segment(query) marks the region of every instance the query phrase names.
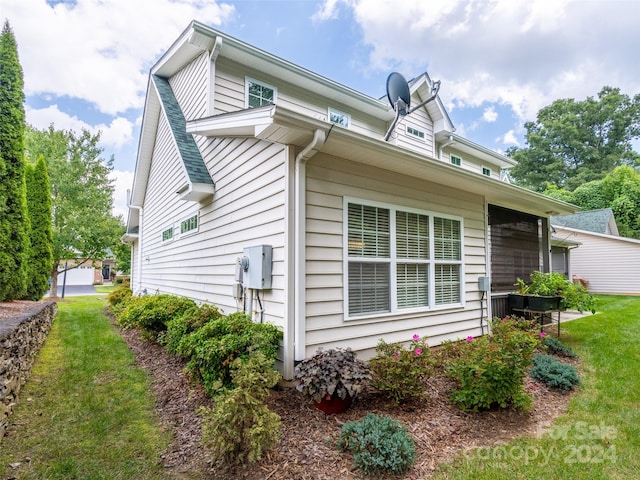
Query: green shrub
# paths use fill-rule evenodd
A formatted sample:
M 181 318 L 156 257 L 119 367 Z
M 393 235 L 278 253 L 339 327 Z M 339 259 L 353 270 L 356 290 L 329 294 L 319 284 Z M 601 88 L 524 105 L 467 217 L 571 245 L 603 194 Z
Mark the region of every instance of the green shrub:
M 343 426 L 337 444 L 338 449 L 342 451 L 349 450 L 353 455 L 354 466 L 360 469 L 366 474 L 379 474 L 385 472 L 402 473 L 408 470 L 415 460 L 415 445 L 406 428 L 398 422 L 387 416 L 379 416 L 369 412 L 364 418 L 358 421 L 348 421 Z
M 530 373 L 533 378 L 540 381 L 550 387 L 559 389 L 563 392 L 567 392 L 580 383 L 580 379 L 575 368 L 571 365 L 560 362 L 555 356 L 540 354 L 536 354 L 533 359 Z
M 122 312 L 132 297 L 132 293 L 131 289 L 127 286 L 120 286 L 114 290 L 109 293 L 107 297 L 107 301 L 110 306 L 110 310 L 115 316 L 119 316 Z
M 182 315 L 172 319 L 167 322 L 167 330 L 161 333 L 158 337 L 158 342 L 165 347 L 168 353 L 174 354 L 177 353 L 180 343 L 185 336 L 196 331 L 209 321 L 218 320 L 223 317 L 222 313 L 218 307 L 214 305 L 205 304 L 188 310 Z
M 209 394 L 215 395 L 221 387 L 232 387 L 231 370 L 231 363 L 238 358 L 246 358 L 254 352 L 261 352 L 271 361 L 275 360 L 282 333 L 279 327 L 267 323 L 261 324 L 252 322 L 251 318 L 243 312 L 237 312 L 209 321 L 197 330 L 182 337 L 175 351 L 188 360 L 186 369 L 193 378 L 201 381 Z
M 269 396 L 269 388 L 274 386 L 281 376 L 273 369 L 273 360 L 259 352 L 250 356 L 246 362 L 239 359 L 233 361 L 231 375 L 235 387 L 217 398 L 213 409 L 203 409 L 202 443 L 211 450 L 215 458 L 231 464 L 238 464 L 246 461 L 253 463 L 260 459 L 265 451 L 275 445 L 280 435 L 281 421 L 277 414 L 269 410 L 264 401 Z
M 464 410 L 478 411 L 498 406 L 505 409 L 508 405 L 528 411 L 531 405 L 531 398 L 524 390 L 524 380 L 535 349 L 540 343 L 539 333 L 531 330 L 527 323 L 513 318 L 501 319 L 495 319 L 492 323 L 492 335 L 476 338 L 468 337 L 467 341 L 459 342 L 459 355 L 450 362 L 446 368 L 451 377 L 457 381 L 458 385 L 452 396 L 452 401 Z
M 124 328 L 140 328 L 148 335 L 155 339 L 160 332 L 166 330 L 166 326 L 169 321 L 182 315 L 188 310 L 193 309 L 196 305 L 194 301 L 185 297 L 180 297 L 167 294 L 138 297 L 134 297 L 128 302 L 126 307 L 118 317 L 118 324 Z
M 554 354 L 570 358 L 576 358 L 577 354 L 567 345 L 556 338 L 547 336 L 543 339 L 543 344 L 547 349 L 549 351 Z
M 388 344 L 381 338 L 376 349 L 377 355 L 369 361 L 372 375 L 372 385 L 386 396 L 399 404 L 409 399 L 422 397 L 425 393 L 425 381 L 433 374 L 435 359 L 424 338 L 422 340 L 416 333 L 411 341 L 409 348 L 405 348 L 401 343 Z

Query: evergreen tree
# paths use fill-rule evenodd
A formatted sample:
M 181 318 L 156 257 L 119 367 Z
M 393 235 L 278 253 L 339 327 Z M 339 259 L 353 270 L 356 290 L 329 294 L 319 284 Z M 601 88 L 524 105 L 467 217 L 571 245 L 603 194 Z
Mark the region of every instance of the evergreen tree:
M 25 296 L 27 281 L 28 235 L 28 220 L 26 208 L 24 153 L 24 142 L 23 138 L 25 126 L 24 97 L 24 85 L 22 68 L 19 62 L 17 43 L 7 20 L 0 35 L 0 246 L 0 301 L 10 301 Z
M 29 275 L 27 286 L 27 298 L 38 301 L 45 293 L 49 287 L 48 282 L 52 269 L 53 258 L 52 253 L 52 212 L 51 193 L 46 163 L 43 156 L 39 156 L 35 165 L 27 164 L 26 169 L 27 200 L 30 223 L 30 250 Z

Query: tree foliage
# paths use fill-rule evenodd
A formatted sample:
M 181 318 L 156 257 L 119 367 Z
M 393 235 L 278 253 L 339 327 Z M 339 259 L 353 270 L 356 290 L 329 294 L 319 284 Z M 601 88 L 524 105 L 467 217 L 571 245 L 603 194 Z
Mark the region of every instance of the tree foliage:
M 620 235 L 632 238 L 640 239 L 640 172 L 629 166 L 621 166 L 616 168 L 601 180 L 589 182 L 577 187 L 573 192 L 550 185 L 544 193 L 555 198 L 570 202 L 586 210 L 606 208 L 611 208 L 614 214 Z
M 38 300 L 44 295 L 48 288 L 48 280 L 52 270 L 53 259 L 52 246 L 52 217 L 51 194 L 48 174 L 44 157 L 40 155 L 35 165 L 27 164 L 26 169 L 27 200 L 30 223 L 30 253 L 27 286 L 27 299 Z
M 19 60 L 16 40 L 7 20 L 0 35 L 0 242 L 3 246 L 0 250 L 0 301 L 9 301 L 23 297 L 26 291 L 28 248 L 28 233 L 29 227 L 26 209 L 24 150 L 23 136 L 25 125 L 23 72 Z
M 73 131 L 57 131 L 52 124 L 48 129 L 42 131 L 29 127 L 25 135 L 27 156 L 32 159 L 42 155 L 46 158 L 51 186 L 53 246 L 52 284 L 51 289 L 55 293 L 58 266 L 62 260 L 75 259 L 69 263 L 68 269 L 105 257 L 108 248 L 113 248 L 119 241 L 119 235 L 122 224 L 121 220 L 112 216 L 113 186 L 109 174 L 113 168 L 113 158 L 106 160 L 101 158 L 102 150 L 99 146 L 100 134 L 92 134 L 84 129 L 78 134 Z
M 537 191 L 544 191 L 548 183 L 571 191 L 584 183 L 602 179 L 618 165 L 640 166 L 640 155 L 631 148 L 632 141 L 640 137 L 640 94 L 631 98 L 616 88 L 604 86 L 598 94 L 598 98 L 589 97 L 585 100 L 559 99 L 539 111 L 535 122 L 525 123 L 527 147 L 509 149 L 507 154 L 519 162 L 510 171 L 510 175 L 517 183 Z

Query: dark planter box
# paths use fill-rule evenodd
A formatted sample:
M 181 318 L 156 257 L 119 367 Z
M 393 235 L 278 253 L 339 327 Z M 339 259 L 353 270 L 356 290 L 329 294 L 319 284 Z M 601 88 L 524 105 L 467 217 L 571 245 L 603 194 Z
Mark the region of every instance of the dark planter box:
M 528 309 L 538 311 L 559 310 L 562 297 L 556 296 L 528 296 Z
M 528 307 L 528 296 L 520 294 L 514 293 L 510 293 L 508 296 L 508 304 L 511 309 L 524 309 Z

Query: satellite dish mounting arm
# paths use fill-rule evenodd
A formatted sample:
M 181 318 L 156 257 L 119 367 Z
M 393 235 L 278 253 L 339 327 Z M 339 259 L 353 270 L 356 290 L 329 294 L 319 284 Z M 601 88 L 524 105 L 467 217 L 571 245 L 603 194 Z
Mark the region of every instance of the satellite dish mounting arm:
M 432 101 L 436 98 L 441 84 L 440 80 L 433 82 L 433 84 L 431 90 L 431 97 L 429 98 L 425 101 L 414 107 L 414 108 L 407 112 L 407 114 L 410 114 Z
M 391 125 L 386 134 L 384 140 L 387 141 L 399 120 L 400 116 L 405 116 L 407 113 L 407 106 L 404 101 L 400 98 L 398 98 L 395 104 L 394 108 L 395 112 L 395 116 L 394 120 Z

